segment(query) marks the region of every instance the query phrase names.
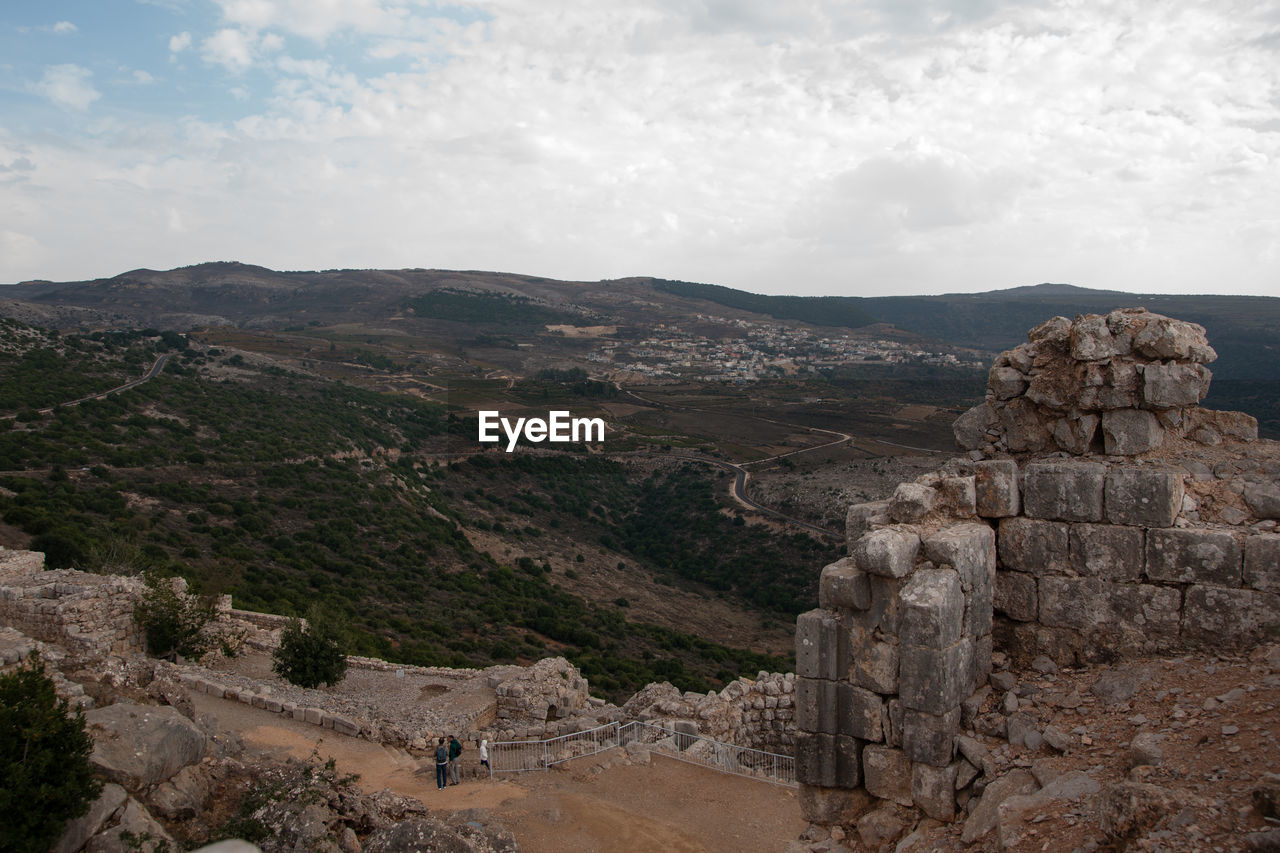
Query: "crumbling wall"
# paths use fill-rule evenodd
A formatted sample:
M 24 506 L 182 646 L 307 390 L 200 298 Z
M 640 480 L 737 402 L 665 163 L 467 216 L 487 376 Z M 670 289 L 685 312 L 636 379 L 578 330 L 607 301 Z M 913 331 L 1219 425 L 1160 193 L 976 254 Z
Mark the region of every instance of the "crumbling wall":
M 742 678 L 732 681 L 719 691 L 706 693 L 682 692 L 669 683 L 650 684 L 630 698 L 621 710 L 620 718 L 654 723 L 670 729 L 681 729 L 720 741 L 772 752 L 790 753 L 794 745 L 796 729 L 795 702 L 796 676 L 791 673 L 771 673 L 760 671 L 755 679 Z
M 982 771 L 957 752 L 958 735 L 990 673 L 993 647 L 1025 662 L 1041 653 L 1065 665 L 1183 649 L 1244 647 L 1280 633 L 1280 445 L 1257 439 L 1257 422 L 1247 415 L 1199 409 L 1211 376 L 1204 364 L 1216 358 L 1200 327 L 1137 309 L 1052 320 L 1029 332 L 1029 342 L 999 356 L 989 374 L 987 399 L 955 422 L 956 443 L 969 454 L 897 489 L 890 500 L 852 506 L 847 513 L 848 557 L 822 570 L 819 607 L 797 619 L 797 768 L 806 818 L 818 823 L 839 823 L 867 806 L 867 795 L 913 806 L 940 820 L 954 816 L 956 798 Z

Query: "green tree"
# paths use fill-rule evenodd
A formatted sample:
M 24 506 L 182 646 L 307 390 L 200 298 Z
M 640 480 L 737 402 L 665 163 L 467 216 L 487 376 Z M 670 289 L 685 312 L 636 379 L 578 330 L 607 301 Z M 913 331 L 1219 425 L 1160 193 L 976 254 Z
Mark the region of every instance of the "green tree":
M 146 589 L 133 614 L 134 621 L 143 631 L 148 652 L 157 657 L 173 660 L 178 656 L 195 660 L 206 654 L 219 639 L 209 628 L 216 616 L 215 604 L 211 598 L 188 595 L 175 590 L 172 579 L 148 572 L 145 576 Z
M 101 790 L 101 782 L 94 777 L 89 758 L 93 745 L 80 710 L 70 715 L 67 702 L 56 695 L 52 680 L 44 674 L 43 664 L 34 653 L 22 667 L 0 676 L 0 815 L 0 850 L 22 853 L 45 853 L 61 835 L 68 820 L 84 815 Z
M 279 675 L 294 684 L 307 688 L 336 684 L 344 677 L 347 666 L 343 637 L 331 618 L 317 608 L 312 608 L 305 623 L 299 619 L 291 620 L 282 633 L 280 644 L 273 654 L 273 669 Z

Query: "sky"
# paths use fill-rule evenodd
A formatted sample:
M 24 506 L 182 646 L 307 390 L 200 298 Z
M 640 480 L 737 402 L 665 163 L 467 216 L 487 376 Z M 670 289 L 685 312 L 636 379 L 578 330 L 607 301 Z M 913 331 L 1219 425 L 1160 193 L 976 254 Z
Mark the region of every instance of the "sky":
M 1280 295 L 1280 0 L 1066 0 L 1005 3 L 995 0 L 459 0 L 6 0 L 0 7 L 0 282 L 81 279 L 234 259 L 277 269 L 422 268 L 493 270 L 586 281 L 641 275 L 713 283 L 763 293 L 864 296 L 983 291 L 1046 282 L 1137 292 Z

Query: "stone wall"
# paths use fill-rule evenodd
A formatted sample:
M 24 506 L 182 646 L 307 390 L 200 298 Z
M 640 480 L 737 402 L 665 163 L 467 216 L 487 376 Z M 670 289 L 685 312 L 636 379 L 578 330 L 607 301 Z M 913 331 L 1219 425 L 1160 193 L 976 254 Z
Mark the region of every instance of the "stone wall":
M 650 684 L 633 696 L 621 709 L 619 719 L 651 722 L 667 728 L 706 736 L 719 741 L 784 754 L 792 752 L 796 734 L 795 700 L 796 676 L 792 674 L 762 672 L 754 679 L 741 678 L 729 683 L 718 692 L 698 693 L 680 691 L 669 683 Z
M 847 514 L 848 557 L 822 569 L 818 608 L 797 619 L 797 768 L 806 818 L 818 823 L 840 823 L 869 796 L 917 807 L 938 820 L 954 816 L 956 797 L 982 773 L 975 759 L 962 755 L 962 732 L 990 675 L 993 648 L 1026 662 L 1043 654 L 1064 665 L 1187 649 L 1243 648 L 1280 635 L 1280 444 L 1258 440 L 1256 421 L 1247 415 L 1199 409 L 1211 376 L 1204 364 L 1215 357 L 1200 327 L 1133 308 L 1101 315 L 1053 319 L 1029 332 L 1029 342 L 998 357 L 990 373 L 987 400 L 955 422 L 956 439 L 968 455 L 897 489 L 889 500 L 852 506 Z

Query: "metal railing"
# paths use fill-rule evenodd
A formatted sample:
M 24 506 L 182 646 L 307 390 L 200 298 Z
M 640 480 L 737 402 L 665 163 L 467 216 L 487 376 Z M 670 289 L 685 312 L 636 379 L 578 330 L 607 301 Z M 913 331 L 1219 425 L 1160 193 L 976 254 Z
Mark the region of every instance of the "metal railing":
M 797 786 L 794 757 L 722 742 L 700 735 L 682 732 L 651 723 L 634 721 L 624 724 L 612 723 L 581 732 L 544 740 L 495 742 L 489 745 L 490 774 L 545 770 L 556 764 L 634 742 L 644 744 L 651 752 L 716 771 L 791 787 Z

